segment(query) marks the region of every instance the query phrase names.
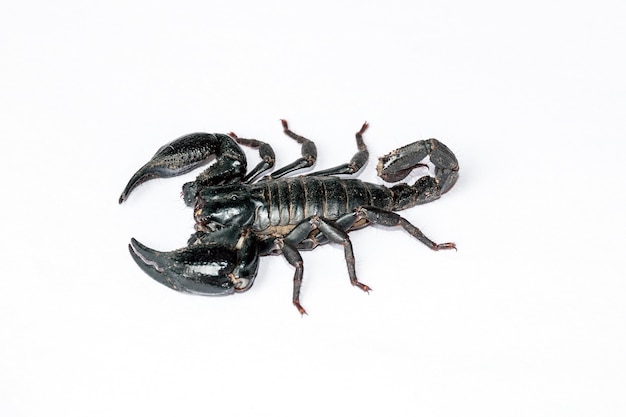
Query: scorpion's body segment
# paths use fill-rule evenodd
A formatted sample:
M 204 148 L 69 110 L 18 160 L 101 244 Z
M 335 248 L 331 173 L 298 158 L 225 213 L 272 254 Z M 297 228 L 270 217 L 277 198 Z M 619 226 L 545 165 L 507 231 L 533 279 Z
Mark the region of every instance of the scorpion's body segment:
M 345 179 L 333 176 L 325 177 L 312 177 L 302 176 L 294 178 L 283 178 L 268 184 L 255 184 L 264 188 L 264 196 L 267 203 L 265 207 L 257 212 L 257 218 L 254 225 L 255 229 L 262 231 L 268 227 L 273 226 L 295 225 L 312 216 L 317 216 L 332 220 L 336 220 L 344 214 L 354 212 L 358 207 L 373 206 L 385 209 L 390 209 L 393 201 L 391 190 L 381 185 L 371 184 L 355 179 Z
M 335 221 L 347 213 L 353 213 L 358 207 L 370 206 L 390 210 L 393 205 L 393 194 L 390 189 L 381 185 L 373 184 L 354 179 L 346 179 L 332 176 L 324 177 L 299 176 L 291 178 L 283 178 L 273 181 L 261 182 L 249 185 L 249 195 L 254 199 L 256 208 L 254 222 L 252 226 L 254 231 L 263 234 L 269 234 L 273 230 L 286 226 L 294 226 L 308 218 L 316 216 Z
M 137 185 L 151 178 L 178 175 L 202 164 L 213 154 L 218 159 L 194 181 L 183 186 L 183 196 L 186 204 L 194 207 L 195 231 L 185 248 L 170 252 L 158 252 L 143 245 L 134 239 L 129 246 L 131 254 L 142 269 L 159 282 L 179 291 L 208 295 L 219 295 L 250 289 L 256 275 L 260 256 L 282 254 L 294 268 L 293 304 L 304 314 L 299 298 L 304 264 L 298 251 L 312 249 L 321 244 L 332 242 L 343 245 L 351 283 L 367 292 L 371 289 L 357 280 L 352 245 L 347 233 L 370 224 L 392 227 L 399 226 L 433 250 L 456 249 L 454 243 L 437 244 L 429 239 L 416 227 L 394 212 L 436 200 L 452 188 L 458 177 L 458 163 L 454 155 L 446 146 L 435 139 L 421 140 L 396 150 L 380 158 L 377 169 L 380 177 L 389 182 L 401 182 L 415 167 L 426 166 L 422 161 L 428 156 L 434 168 L 434 176 L 422 176 L 412 185 L 401 183 L 390 187 L 337 176 L 357 173 L 370 156 L 361 136 L 368 126 L 366 122 L 356 135 L 358 151 L 349 163 L 303 176 L 289 177 L 285 175 L 315 164 L 317 152 L 313 142 L 292 132 L 283 119 L 284 132 L 302 145 L 302 157 L 256 182 L 255 178 L 274 166 L 274 153 L 269 145 L 261 141 L 217 134 L 194 134 L 185 136 L 161 148 L 153 158 L 133 176 L 120 197 L 120 204 Z M 235 142 L 257 149 L 262 161 L 246 174 L 246 156 Z

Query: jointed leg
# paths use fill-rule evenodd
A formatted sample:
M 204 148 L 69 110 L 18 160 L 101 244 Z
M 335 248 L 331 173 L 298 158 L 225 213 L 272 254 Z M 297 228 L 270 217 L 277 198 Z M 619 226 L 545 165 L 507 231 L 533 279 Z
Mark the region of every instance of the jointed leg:
M 302 306 L 299 299 L 303 276 L 303 261 L 301 256 L 298 251 L 291 242 L 284 240 L 283 242 L 282 252 L 284 256 L 291 265 L 295 267 L 292 302 L 297 308 L 301 315 L 307 314 L 305 309 Z
M 260 163 L 245 176 L 242 182 L 249 183 L 253 182 L 257 176 L 273 167 L 275 162 L 275 154 L 271 146 L 264 142 L 254 139 L 239 138 L 235 133 L 231 132 L 228 135 L 238 143 L 250 147 L 259 151 L 259 155 L 262 160 Z
M 358 287 L 364 291 L 368 292 L 372 289 L 366 285 L 359 282 L 356 276 L 355 267 L 355 260 L 351 242 L 347 233 L 335 224 L 322 218 L 313 218 L 312 223 L 331 241 L 340 244 L 344 246 L 344 254 L 347 266 L 351 284 Z
M 440 250 L 456 249 L 455 243 L 447 243 L 437 244 L 424 235 L 418 228 L 396 213 L 374 207 L 362 207 L 358 211 L 363 218 L 367 219 L 371 223 L 389 227 L 400 226 L 410 234 L 424 244 L 433 250 L 437 251 Z
M 358 212 L 353 212 L 344 215 L 333 221 L 334 224 L 346 233 L 350 231 L 359 229 L 368 225 L 368 222 L 363 220 L 360 216 Z M 310 234 L 297 244 L 298 250 L 312 250 L 321 245 L 327 244 L 330 240 L 325 234 L 320 232 L 319 229 Z
M 270 176 L 271 179 L 279 178 L 297 170 L 309 167 L 313 165 L 317 158 L 317 150 L 315 144 L 310 140 L 294 133 L 289 128 L 286 120 L 281 119 L 282 126 L 286 135 L 295 140 L 302 145 L 302 157 L 290 164 L 274 172 Z
M 366 164 L 369 157 L 369 153 L 367 147 L 364 142 L 362 136 L 369 126 L 367 122 L 365 122 L 359 131 L 355 134 L 357 143 L 358 151 L 352 158 L 350 162 L 335 167 L 320 171 L 312 172 L 306 176 L 325 176 L 347 174 L 353 174 L 357 172 Z
M 282 250 L 283 254 L 292 265 L 296 267 L 296 271 L 294 277 L 294 297 L 293 302 L 302 314 L 304 310 L 299 302 L 299 297 L 302 280 L 302 273 L 303 269 L 302 260 L 296 247 L 307 238 L 311 232 L 317 229 L 329 240 L 335 243 L 341 244 L 344 248 L 344 255 L 351 284 L 367 292 L 371 291 L 370 287 L 358 281 L 355 270 L 355 260 L 352 245 L 347 233 L 339 226 L 335 223 L 317 216 L 314 216 L 303 221 L 284 237 Z
M 300 223 L 285 236 L 281 238 L 270 238 L 264 241 L 260 250 L 260 255 L 275 255 L 281 253 L 285 258 L 295 269 L 293 283 L 293 295 L 292 302 L 301 314 L 306 314 L 306 310 L 302 306 L 300 302 L 300 293 L 303 277 L 303 261 L 299 251 L 300 246 L 309 236 L 312 231 L 319 230 L 329 240 L 343 245 L 345 257 L 351 284 L 358 287 L 364 291 L 369 292 L 372 288 L 358 281 L 355 270 L 355 261 L 351 242 L 346 232 L 341 229 L 341 227 L 328 220 L 314 216 L 304 220 Z

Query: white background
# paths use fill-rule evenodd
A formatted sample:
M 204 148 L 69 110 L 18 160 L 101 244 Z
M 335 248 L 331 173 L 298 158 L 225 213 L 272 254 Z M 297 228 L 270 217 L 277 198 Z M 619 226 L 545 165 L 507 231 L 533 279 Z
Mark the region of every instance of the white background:
M 3 7 L 0 23 L 0 135 L 3 145 L 0 295 L 0 416 L 230 415 L 623 416 L 626 412 L 625 174 L 626 92 L 624 51 L 626 7 L 622 1 L 471 1 L 407 2 L 319 1 L 307 6 L 285 1 L 255 2 L 231 1 L 128 2 L 26 1 Z M 180 186 L 191 177 L 152 181 L 137 189 L 122 207 L 116 201 L 129 178 L 163 143 L 193 131 L 230 132 L 272 142 L 281 166 L 299 157 L 299 147 L 282 134 L 279 119 L 287 118 L 293 130 L 317 141 L 320 169 L 347 161 L 355 151 L 354 134 L 366 119 L 372 124 L 365 137 L 373 156 L 360 178 L 376 182 L 375 157 L 414 140 L 437 137 L 454 150 L 461 164 L 461 180 L 442 200 L 402 213 L 434 240 L 457 242 L 459 252 L 433 253 L 403 232 L 372 228 L 352 234 L 360 279 L 375 289 L 369 296 L 349 285 L 341 248 L 327 246 L 306 254 L 302 302 L 310 314 L 302 319 L 290 302 L 293 270 L 281 257 L 264 258 L 253 290 L 226 298 L 193 297 L 171 291 L 150 279 L 133 262 L 126 248 L 132 236 L 161 251 L 182 247 L 193 230 L 192 213 L 179 198 Z

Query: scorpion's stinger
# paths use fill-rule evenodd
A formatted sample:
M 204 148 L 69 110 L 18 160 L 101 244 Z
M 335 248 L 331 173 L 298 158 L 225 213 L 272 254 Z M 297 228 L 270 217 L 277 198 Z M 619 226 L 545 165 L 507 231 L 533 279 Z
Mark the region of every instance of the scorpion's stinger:
M 419 178 L 413 186 L 406 184 L 399 184 L 391 188 L 395 199 L 394 210 L 402 210 L 418 204 L 423 204 L 437 199 L 452 188 L 458 179 L 459 166 L 456 157 L 448 147 L 436 139 L 418 141 L 395 150 L 380 158 L 377 167 L 378 175 L 387 182 L 398 182 L 406 178 L 413 169 L 420 166 L 427 166 L 422 161 L 428 156 L 435 169 L 435 177 L 425 176 Z
M 199 185 L 217 185 L 235 180 L 239 180 L 244 177 L 247 168 L 245 155 L 239 146 L 229 136 L 221 134 L 193 133 L 179 138 L 160 148 L 150 161 L 135 173 L 123 191 L 119 199 L 120 204 L 126 200 L 134 188 L 150 179 L 170 177 L 184 174 L 208 162 L 212 156 L 216 156 L 217 161 L 205 171 L 199 175 L 196 181 L 197 185 L 189 186 L 185 189 L 185 198 L 186 202 L 195 198 L 195 188 Z
M 237 254 L 233 249 L 217 245 L 196 245 L 170 252 L 159 252 L 144 245 L 133 238 L 129 246 L 131 255 L 141 269 L 158 282 L 172 289 L 183 292 L 202 295 L 223 295 L 232 294 L 235 290 L 235 283 L 231 280 L 232 272 L 236 268 Z

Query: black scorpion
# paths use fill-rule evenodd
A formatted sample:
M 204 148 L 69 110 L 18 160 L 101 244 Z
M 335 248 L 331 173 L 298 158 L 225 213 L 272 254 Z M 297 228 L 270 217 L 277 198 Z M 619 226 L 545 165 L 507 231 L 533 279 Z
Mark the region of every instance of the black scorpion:
M 435 200 L 451 189 L 457 180 L 459 167 L 456 157 L 444 144 L 435 139 L 421 140 L 398 149 L 380 158 L 377 168 L 378 174 L 385 181 L 395 183 L 405 179 L 414 168 L 427 166 L 424 162 L 427 156 L 434 168 L 434 176 L 422 176 L 412 185 L 401 183 L 390 187 L 337 176 L 355 174 L 366 164 L 369 154 L 362 137 L 368 126 L 367 121 L 356 134 L 358 151 L 349 162 L 333 168 L 295 177 L 285 175 L 314 165 L 317 155 L 316 146 L 313 142 L 291 131 L 286 121 L 282 120 L 284 133 L 301 144 L 302 158 L 256 181 L 260 175 L 274 167 L 275 155 L 270 145 L 259 140 L 240 138 L 235 135 L 197 133 L 184 136 L 164 146 L 131 179 L 119 199 L 120 205 L 135 187 L 149 179 L 175 176 L 191 171 L 215 157 L 216 161 L 193 181 L 182 186 L 185 204 L 194 208 L 195 232 L 189 240 L 187 247 L 170 252 L 160 252 L 149 248 L 132 238 L 128 248 L 140 268 L 157 281 L 178 291 L 204 295 L 225 295 L 250 289 L 256 277 L 260 256 L 282 254 L 295 269 L 292 301 L 302 315 L 306 313 L 300 302 L 300 292 L 303 276 L 303 262 L 299 250 L 311 250 L 320 245 L 332 242 L 343 246 L 351 284 L 369 293 L 371 288 L 357 280 L 352 243 L 347 233 L 373 224 L 389 227 L 399 226 L 433 250 L 456 249 L 455 243 L 437 244 L 428 238 L 416 227 L 395 212 Z M 237 143 L 259 150 L 261 162 L 248 173 L 245 154 Z

